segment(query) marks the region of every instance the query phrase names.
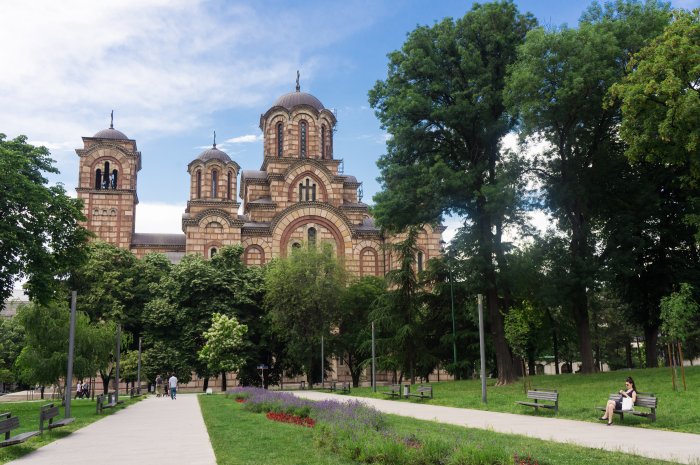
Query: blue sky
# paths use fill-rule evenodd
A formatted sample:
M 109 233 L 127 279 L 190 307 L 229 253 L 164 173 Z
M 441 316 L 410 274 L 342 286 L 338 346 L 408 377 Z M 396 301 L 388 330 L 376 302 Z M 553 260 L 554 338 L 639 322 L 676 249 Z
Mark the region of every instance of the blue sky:
M 297 68 L 301 73 L 301 90 L 315 94 L 326 107 L 337 110 L 338 124 L 334 147 L 336 158 L 344 158 L 345 172 L 364 182 L 364 201 L 369 203 L 378 189 L 376 161 L 384 151 L 385 136 L 367 101 L 367 93 L 377 80 L 386 77 L 386 54 L 401 47 L 407 33 L 418 25 L 429 25 L 446 17 L 460 17 L 472 6 L 470 1 L 250 1 L 128 0 L 96 2 L 91 0 L 34 1 L 12 0 L 3 3 L 3 23 L 0 29 L 0 61 L 5 64 L 0 77 L 0 131 L 12 137 L 25 133 L 31 142 L 49 147 L 61 173 L 51 180 L 63 182 L 72 194 L 77 180 L 78 157 L 73 150 L 82 147 L 81 136 L 89 136 L 109 126 L 109 111 L 115 110 L 115 127 L 137 141 L 143 162 L 138 189 L 137 232 L 180 232 L 180 216 L 184 211 L 188 193 L 187 164 L 212 143 L 212 133 L 216 129 L 218 145 L 245 169 L 259 169 L 263 157 L 258 120 L 278 96 L 294 89 Z M 575 25 L 589 1 L 517 0 L 521 11 L 531 11 L 543 25 Z M 673 0 L 674 7 L 691 8 L 700 6 L 700 0 Z

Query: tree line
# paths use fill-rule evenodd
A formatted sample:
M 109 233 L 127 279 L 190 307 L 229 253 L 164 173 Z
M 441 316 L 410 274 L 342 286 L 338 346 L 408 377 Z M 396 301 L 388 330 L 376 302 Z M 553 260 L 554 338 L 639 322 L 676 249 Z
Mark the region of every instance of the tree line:
M 397 231 L 417 222 L 437 223 L 448 213 L 464 219 L 451 246 L 457 278 L 473 291 L 485 293 L 500 383 L 509 383 L 518 375 L 520 363 L 507 336 L 524 333 L 506 327 L 530 325 L 524 345 L 530 361 L 548 333 L 545 353 L 557 359 L 580 359 L 582 373 L 594 372 L 607 357 L 604 345 L 616 338 L 627 342 L 627 366 L 632 363 L 629 343 L 633 335 L 645 352 L 642 364 L 657 366 L 661 322 L 660 300 L 689 283 L 697 300 L 700 278 L 699 209 L 700 11 L 674 11 L 664 2 L 621 0 L 588 6 L 576 28 L 539 26 L 530 14 L 520 12 L 511 0 L 475 5 L 464 17 L 414 29 L 400 50 L 390 53 L 387 76 L 370 90 L 370 102 L 384 129 L 390 134 L 386 153 L 380 159 L 382 190 L 375 198 L 374 212 L 383 228 Z M 529 212 L 540 209 L 549 213 L 555 224 L 544 234 L 532 233 L 524 219 Z M 508 150 L 502 141 L 508 134 L 518 135 L 519 147 Z M 514 232 L 529 240 L 513 243 Z

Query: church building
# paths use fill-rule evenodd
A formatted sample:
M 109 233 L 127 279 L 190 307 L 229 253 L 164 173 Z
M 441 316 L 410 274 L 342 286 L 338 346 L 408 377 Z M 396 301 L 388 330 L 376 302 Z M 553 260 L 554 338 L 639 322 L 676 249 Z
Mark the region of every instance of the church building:
M 401 239 L 396 236 L 387 236 L 378 228 L 358 193 L 362 184 L 353 176 L 342 172 L 342 160 L 335 158 L 333 141 L 337 117 L 313 95 L 300 91 L 298 80 L 296 90 L 281 96 L 260 117 L 260 129 L 263 135 L 264 160 L 258 170 L 242 170 L 238 163 L 214 145 L 198 155 L 185 167 L 190 176 L 188 201 L 182 216 L 182 234 L 148 234 L 134 232 L 138 200 L 137 182 L 142 159 L 135 140 L 111 126 L 90 137 L 83 137 L 83 148 L 75 150 L 80 159 L 78 197 L 83 200 L 87 227 L 100 239 L 131 251 L 139 257 L 151 252 L 162 252 L 175 263 L 185 254 L 199 254 L 210 258 L 224 245 L 243 244 L 245 264 L 262 265 L 274 258 L 287 256 L 293 248 L 306 244 L 329 243 L 354 276 L 374 275 L 381 276 L 394 266 L 391 255 L 382 245 Z M 420 270 L 426 261 L 440 254 L 441 226 L 433 227 L 426 225 L 420 236 L 417 265 Z

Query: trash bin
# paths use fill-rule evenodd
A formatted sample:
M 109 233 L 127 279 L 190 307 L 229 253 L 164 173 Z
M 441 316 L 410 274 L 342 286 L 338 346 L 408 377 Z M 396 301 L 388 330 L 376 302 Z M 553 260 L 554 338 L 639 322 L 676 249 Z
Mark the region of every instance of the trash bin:
M 403 385 L 403 395 L 406 399 L 407 398 L 409 397 L 410 389 L 410 384 L 407 383 Z

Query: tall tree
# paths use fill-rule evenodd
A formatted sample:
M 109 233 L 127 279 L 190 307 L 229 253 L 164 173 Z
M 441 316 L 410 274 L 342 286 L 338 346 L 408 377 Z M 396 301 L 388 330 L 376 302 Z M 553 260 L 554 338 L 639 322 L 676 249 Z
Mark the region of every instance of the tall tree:
M 504 167 L 500 147 L 501 138 L 512 128 L 511 121 L 505 111 L 502 96 L 507 66 L 515 60 L 517 47 L 535 22 L 532 16 L 519 13 L 512 0 L 477 5 L 460 20 L 446 19 L 432 27 L 422 26 L 411 32 L 401 50 L 390 53 L 387 80 L 378 82 L 370 92 L 370 102 L 382 124 L 392 137 L 387 143 L 387 153 L 378 161 L 383 189 L 376 197 L 376 216 L 383 227 L 397 231 L 410 224 L 436 222 L 446 211 L 466 216 L 465 227 L 472 231 L 473 250 L 468 251 L 479 257 L 481 286 L 486 295 L 497 360 L 499 383 L 510 383 L 515 377 L 510 353 L 503 331 L 503 316 L 509 306 L 507 285 L 498 282 L 498 270 L 506 267 L 502 237 L 504 226 L 517 218 L 518 181 L 509 175 L 512 171 Z
M 0 301 L 7 299 L 11 294 L 14 282 L 22 277 L 27 279 L 26 287 L 31 298 L 46 303 L 52 298 L 59 285 L 59 278 L 65 278 L 70 271 L 83 260 L 82 248 L 90 234 L 78 223 L 83 219 L 81 202 L 68 196 L 61 184 L 49 186 L 45 173 L 58 173 L 47 149 L 28 144 L 26 136 L 20 136 L 12 140 L 6 140 L 5 134 L 0 134 L 0 233 Z
M 344 362 L 350 372 L 354 387 L 358 387 L 361 374 L 371 353 L 371 348 L 368 344 L 371 340 L 371 324 L 369 315 L 376 303 L 386 291 L 385 281 L 381 278 L 373 276 L 365 276 L 349 284 L 340 297 L 340 307 L 338 323 L 338 332 L 334 339 L 334 349 Z
M 337 326 L 339 306 L 338 296 L 343 293 L 347 280 L 347 275 L 342 263 L 336 258 L 330 245 L 325 244 L 321 247 L 310 246 L 294 249 L 290 257 L 272 262 L 269 266 L 265 280 L 265 305 L 269 312 L 270 322 L 276 331 L 286 342 L 286 355 L 290 366 L 298 366 L 306 374 L 309 385 L 320 379 L 319 365 L 321 336 L 329 337 L 331 328 Z
M 506 100 L 513 112 L 520 114 L 523 135 L 541 139 L 547 143 L 539 161 L 538 167 L 548 206 L 569 238 L 566 297 L 576 324 L 583 373 L 591 373 L 594 369 L 589 316 L 588 293 L 595 285 L 598 263 L 595 252 L 597 223 L 601 218 L 599 209 L 607 199 L 606 188 L 615 183 L 621 158 L 621 148 L 615 130 L 620 121 L 618 107 L 603 107 L 609 87 L 621 79 L 631 55 L 660 33 L 668 20 L 668 8 L 657 2 L 642 3 L 626 0 L 600 7 L 596 4 L 584 14 L 578 29 L 532 30 L 520 50 L 518 61 L 512 68 L 506 92 Z
M 384 337 L 380 338 L 380 344 L 384 353 L 389 354 L 394 360 L 398 369 L 414 384 L 417 373 L 419 357 L 425 348 L 424 326 L 422 325 L 423 315 L 426 310 L 422 300 L 423 291 L 419 285 L 416 269 L 416 258 L 420 250 L 417 244 L 419 227 L 413 225 L 407 229 L 402 241 L 390 245 L 392 255 L 396 256 L 399 267 L 387 273 L 386 280 L 390 290 L 383 297 L 372 312 L 370 318 L 378 323 Z
M 216 373 L 237 372 L 245 362 L 243 349 L 244 341 L 244 337 L 248 329 L 246 325 L 239 324 L 235 317 L 230 317 L 216 313 L 212 317 L 211 326 L 203 335 L 206 342 L 198 354 L 199 358 L 206 364 L 210 372 Z M 222 385 L 222 391 L 226 390 L 225 381 Z

